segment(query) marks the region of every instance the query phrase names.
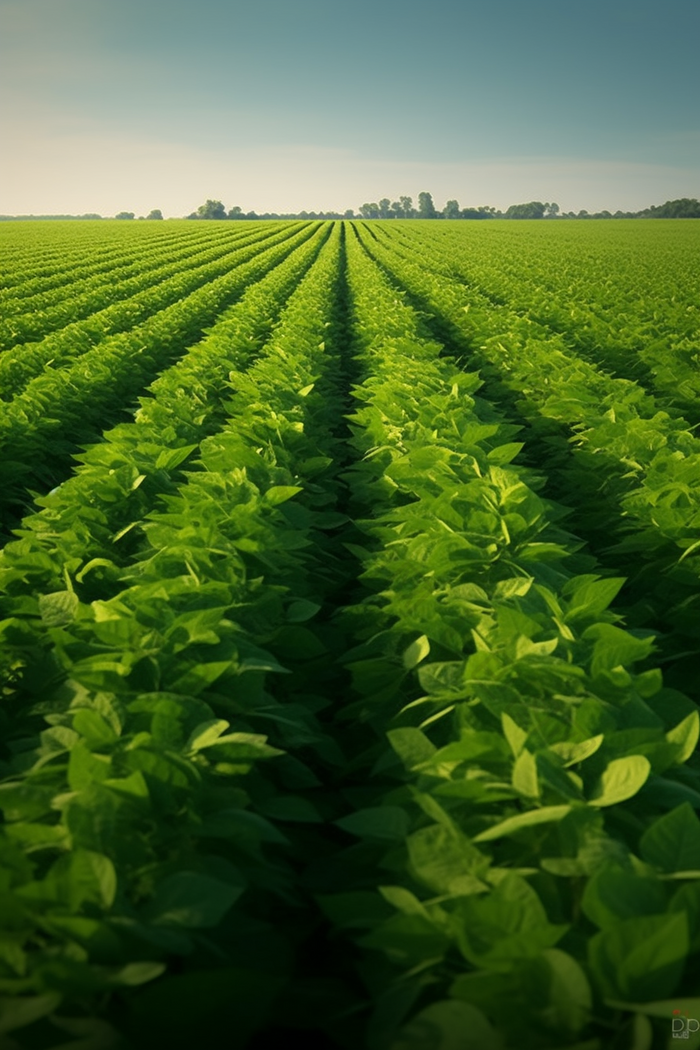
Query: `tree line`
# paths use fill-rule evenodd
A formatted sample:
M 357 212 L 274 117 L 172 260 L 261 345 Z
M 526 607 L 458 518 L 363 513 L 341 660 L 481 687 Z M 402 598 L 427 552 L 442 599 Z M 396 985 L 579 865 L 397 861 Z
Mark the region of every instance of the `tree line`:
M 401 196 L 393 202 L 388 198 L 362 204 L 356 213 L 351 209 L 341 212 L 257 213 L 253 211 L 245 213 L 237 206 L 227 211 L 222 201 L 208 200 L 186 219 L 350 219 L 356 218 L 373 219 L 486 219 L 501 218 L 512 219 L 669 218 L 700 218 L 700 201 L 686 198 L 671 201 L 636 212 L 617 211 L 613 213 L 606 210 L 590 214 L 586 210 L 562 212 L 557 203 L 534 201 L 512 205 L 504 212 L 490 206 L 467 207 L 461 208 L 457 200 L 448 200 L 443 210 L 437 210 L 430 192 L 420 192 L 416 208 L 411 196 Z
M 191 220 L 280 220 L 368 219 L 491 219 L 495 218 L 518 219 L 584 219 L 637 218 L 700 218 L 700 201 L 693 198 L 676 199 L 637 212 L 609 211 L 590 213 L 584 210 L 561 212 L 557 203 L 534 201 L 512 205 L 503 212 L 491 206 L 467 207 L 461 209 L 457 200 L 448 200 L 443 210 L 436 210 L 431 193 L 421 192 L 418 196 L 418 206 L 414 208 L 413 197 L 401 195 L 398 200 L 391 202 L 389 198 L 362 204 L 356 213 L 351 208 L 341 213 L 334 211 L 282 213 L 243 212 L 241 207 L 235 206 L 227 211 L 222 201 L 209 199 L 194 212 L 184 217 Z M 0 215 L 0 220 L 20 220 L 103 219 L 101 215 L 92 213 L 81 215 Z M 139 220 L 163 220 L 161 209 L 153 209 L 147 216 L 139 216 Z M 113 217 L 122 220 L 135 220 L 135 212 L 121 211 Z

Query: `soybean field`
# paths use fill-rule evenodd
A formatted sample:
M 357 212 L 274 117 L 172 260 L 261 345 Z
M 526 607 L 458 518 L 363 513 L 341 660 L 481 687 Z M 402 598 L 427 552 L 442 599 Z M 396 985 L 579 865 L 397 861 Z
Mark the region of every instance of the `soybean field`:
M 691 220 L 395 221 L 12 222 L 0 225 L 0 663 L 0 1047 L 4 1050 L 260 1050 L 297 1045 L 309 1050 L 656 1050 L 700 1046 L 700 313 L 700 226 Z

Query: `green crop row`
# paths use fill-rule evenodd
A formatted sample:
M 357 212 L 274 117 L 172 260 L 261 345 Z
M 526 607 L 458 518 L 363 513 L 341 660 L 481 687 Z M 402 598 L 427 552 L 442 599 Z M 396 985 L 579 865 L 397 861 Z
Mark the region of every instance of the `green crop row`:
M 233 261 L 231 253 L 251 241 L 248 237 L 207 239 L 201 245 L 161 243 L 149 252 L 131 253 L 126 265 L 113 265 L 107 272 L 91 273 L 83 282 L 67 275 L 65 284 L 48 293 L 2 304 L 2 322 L 0 326 L 0 350 L 39 339 L 52 332 L 89 316 L 91 336 L 95 339 L 101 330 L 111 334 L 138 322 L 148 309 L 153 312 L 172 302 L 213 275 L 203 267 L 226 256 L 229 264 Z M 123 314 L 115 306 L 129 299 L 129 311 Z M 167 279 L 186 275 L 187 280 L 178 284 Z M 156 296 L 144 302 L 145 296 L 151 290 L 157 292 Z M 0 362 L 5 368 L 8 355 L 2 355 Z M 0 372 L 5 400 L 4 374 Z
M 699 639 L 697 544 L 700 515 L 700 442 L 682 417 L 661 411 L 654 398 L 633 381 L 611 377 L 574 353 L 559 339 L 525 317 L 480 301 L 471 290 L 365 237 L 369 249 L 432 314 L 449 337 L 451 349 L 482 370 L 491 383 L 512 396 L 515 411 L 530 425 L 529 440 L 539 440 L 552 486 L 563 503 L 576 510 L 578 528 L 628 580 L 626 591 L 637 625 L 663 627 L 668 636 L 664 643 L 667 657 L 677 664 L 677 678 L 692 683 L 689 669 L 697 658 Z
M 29 383 L 25 391 L 4 407 L 0 416 L 0 444 L 6 457 L 0 467 L 0 482 L 11 515 L 26 504 L 29 487 L 45 490 L 64 479 L 70 455 L 98 436 L 104 427 L 122 418 L 137 395 L 192 344 L 229 304 L 234 303 L 250 283 L 260 278 L 308 238 L 324 233 L 317 224 L 291 234 L 285 229 L 267 249 L 256 242 L 237 257 L 238 265 L 130 331 L 105 339 L 60 370 L 49 369 Z
M 565 337 L 567 343 L 594 363 L 623 377 L 637 379 L 662 398 L 661 408 L 680 408 L 695 424 L 698 420 L 700 387 L 697 376 L 700 310 L 688 288 L 692 288 L 699 260 L 697 242 L 693 229 L 669 225 L 664 236 L 649 236 L 649 225 L 634 230 L 634 241 L 614 230 L 606 242 L 597 233 L 592 244 L 584 240 L 580 248 L 585 257 L 573 254 L 569 243 L 562 247 L 551 227 L 525 245 L 517 235 L 489 242 L 488 254 L 472 242 L 468 248 L 453 228 L 429 239 L 408 229 L 402 238 L 412 252 L 435 249 L 431 262 L 493 301 L 504 304 Z
M 228 422 L 205 440 L 179 487 L 149 513 L 143 543 L 123 572 L 119 593 L 104 600 L 83 601 L 68 571 L 63 590 L 40 594 L 13 572 L 5 578 L 3 638 L 14 659 L 5 707 L 18 721 L 4 727 L 11 748 L 0 788 L 4 926 L 0 964 L 4 1030 L 23 1047 L 23 1028 L 31 1026 L 30 1045 L 54 1045 L 60 1031 L 97 1039 L 115 1025 L 141 1048 L 167 1037 L 169 1046 L 189 1046 L 203 1024 L 229 1023 L 232 1008 L 236 1014 L 235 1046 L 266 1021 L 272 1000 L 289 979 L 291 947 L 274 920 L 281 906 L 300 907 L 290 859 L 294 827 L 321 822 L 320 769 L 342 765 L 343 754 L 317 723 L 314 684 L 329 658 L 307 626 L 334 584 L 325 535 L 335 526 L 332 429 L 339 412 L 337 373 L 324 347 L 339 270 L 339 234 L 337 228 L 284 311 L 272 338 L 247 373 L 232 372 Z M 290 685 L 276 653 L 297 669 Z
M 0 236 L 6 261 L 0 293 L 0 302 L 40 293 L 65 284 L 72 274 L 78 281 L 101 269 L 109 270 L 115 263 L 134 258 L 145 247 L 157 244 L 197 244 L 212 237 L 212 231 L 188 224 L 152 224 L 126 227 L 121 223 L 83 223 L 79 231 L 74 223 L 54 222 L 50 226 L 43 222 L 23 222 L 21 226 L 3 222 Z
M 347 478 L 350 491 L 367 516 L 356 523 L 366 536 L 361 580 L 371 592 L 344 613 L 360 644 L 345 657 L 357 698 L 338 718 L 369 723 L 379 740 L 352 764 L 366 786 L 346 792 L 362 804 L 336 822 L 359 843 L 339 853 L 319 901 L 341 938 L 353 940 L 364 957 L 360 965 L 376 1001 L 365 1045 L 373 1048 L 468 1046 L 487 1048 L 603 1047 L 651 1044 L 657 1001 L 694 994 L 700 908 L 700 768 L 693 756 L 700 729 L 698 710 L 689 699 L 663 686 L 659 670 L 633 671 L 650 653 L 652 638 L 624 629 L 609 606 L 622 582 L 577 567 L 576 540 L 556 526 L 557 508 L 533 491 L 531 471 L 509 464 L 520 448 L 490 407 L 473 396 L 481 382 L 440 356 L 440 346 L 421 338 L 418 321 L 352 240 L 348 260 L 357 359 L 368 378 L 353 391 L 361 406 L 351 417 L 356 462 Z
M 10 401 L 45 370 L 63 368 L 106 340 L 128 331 L 138 334 L 143 326 L 169 307 L 177 306 L 183 298 L 227 275 L 237 266 L 253 258 L 263 249 L 285 240 L 291 231 L 287 228 L 262 238 L 254 233 L 223 253 L 219 250 L 215 251 L 213 260 L 203 261 L 194 257 L 192 269 L 181 261 L 172 275 L 155 286 L 100 310 L 83 320 L 67 324 L 60 331 L 51 333 L 37 342 L 17 346 L 0 354 L 0 378 L 3 400 Z

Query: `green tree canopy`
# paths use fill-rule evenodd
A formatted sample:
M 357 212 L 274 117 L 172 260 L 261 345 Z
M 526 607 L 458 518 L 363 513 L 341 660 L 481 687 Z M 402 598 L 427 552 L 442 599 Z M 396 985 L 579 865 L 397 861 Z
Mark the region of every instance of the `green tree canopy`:
M 152 209 L 146 217 L 146 219 L 151 220 L 163 220 L 163 215 L 161 209 Z
M 205 204 L 199 206 L 197 210 L 197 217 L 201 219 L 226 219 L 227 217 L 225 208 L 222 202 L 208 199 Z
M 418 200 L 418 217 L 428 219 L 437 217 L 437 213 L 433 201 L 431 194 L 427 192 L 420 192 Z
M 448 200 L 443 211 L 444 218 L 449 219 L 453 219 L 460 218 L 460 210 L 458 200 Z

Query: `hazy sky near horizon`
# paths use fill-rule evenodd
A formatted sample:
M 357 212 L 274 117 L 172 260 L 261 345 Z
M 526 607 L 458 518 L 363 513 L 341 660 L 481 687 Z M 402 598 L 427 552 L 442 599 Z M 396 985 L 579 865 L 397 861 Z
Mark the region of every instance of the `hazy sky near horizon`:
M 354 0 L 73 0 L 0 0 L 0 214 L 146 211 L 160 207 L 165 215 L 185 215 L 209 197 L 259 212 L 358 208 L 362 202 L 430 190 L 438 207 L 455 197 L 462 206 L 488 204 L 501 208 L 525 200 L 557 201 L 562 210 L 637 210 L 673 197 L 700 197 L 700 0 Z

